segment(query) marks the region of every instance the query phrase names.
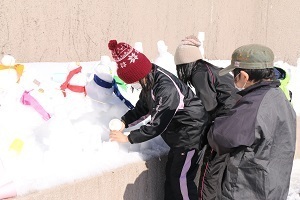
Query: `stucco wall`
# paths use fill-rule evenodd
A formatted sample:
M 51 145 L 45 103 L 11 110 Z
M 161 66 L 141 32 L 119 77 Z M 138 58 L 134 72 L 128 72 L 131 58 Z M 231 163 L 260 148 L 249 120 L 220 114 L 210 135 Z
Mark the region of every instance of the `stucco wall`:
M 283 60 L 295 65 L 297 59 L 300 55 L 300 1 L 296 0 L 208 0 L 190 0 L 182 1 L 166 0 L 162 1 L 154 0 L 141 0 L 137 1 L 129 0 L 110 0 L 104 1 L 84 0 L 0 0 L 0 45 L 2 53 L 10 53 L 20 62 L 59 61 L 92 61 L 99 60 L 101 55 L 111 55 L 106 46 L 110 39 L 115 39 L 133 44 L 137 41 L 143 42 L 144 52 L 151 60 L 157 56 L 156 42 L 162 38 L 169 47 L 169 51 L 173 54 L 179 41 L 185 36 L 192 34 L 196 34 L 201 31 L 206 33 L 205 48 L 207 59 L 230 59 L 231 53 L 236 47 L 249 43 L 259 43 L 264 44 L 272 48 L 276 55 L 276 60 Z
M 76 181 L 73 183 L 67 184 L 41 191 L 34 192 L 27 195 L 8 199 L 11 200 L 123 200 L 162 200 L 164 197 L 164 182 L 165 178 L 163 174 L 165 169 L 166 157 L 162 157 L 161 159 L 157 158 L 146 161 L 142 161 L 130 164 L 100 175 Z

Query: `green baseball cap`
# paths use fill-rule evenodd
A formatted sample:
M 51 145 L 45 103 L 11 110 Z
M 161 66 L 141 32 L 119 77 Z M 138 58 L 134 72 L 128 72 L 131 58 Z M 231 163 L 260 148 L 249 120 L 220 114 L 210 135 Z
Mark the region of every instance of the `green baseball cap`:
M 230 72 L 236 68 L 249 69 L 258 69 L 273 68 L 274 56 L 274 55 L 273 51 L 269 48 L 265 46 L 258 44 L 248 44 L 250 45 L 245 45 L 238 48 L 233 52 L 231 60 L 231 64 L 227 67 L 219 71 L 219 75 L 222 76 Z

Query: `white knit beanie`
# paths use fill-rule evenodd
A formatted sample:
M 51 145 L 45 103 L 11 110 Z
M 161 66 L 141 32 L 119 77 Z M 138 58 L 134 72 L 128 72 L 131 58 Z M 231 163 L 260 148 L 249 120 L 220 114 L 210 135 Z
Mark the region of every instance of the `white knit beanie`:
M 174 56 L 174 60 L 176 65 L 184 64 L 194 62 L 202 58 L 201 53 L 199 48 L 201 44 L 201 42 L 196 38 L 198 37 L 191 35 L 193 36 L 189 36 L 182 40 L 181 42 L 177 48 Z

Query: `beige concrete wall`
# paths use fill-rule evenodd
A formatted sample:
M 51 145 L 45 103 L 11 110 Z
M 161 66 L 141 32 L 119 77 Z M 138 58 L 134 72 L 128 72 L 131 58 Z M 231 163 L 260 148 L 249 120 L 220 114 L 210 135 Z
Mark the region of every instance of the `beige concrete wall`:
M 83 200 L 162 200 L 164 197 L 163 187 L 164 189 L 164 173 L 166 158 L 164 156 L 161 160 L 157 158 L 156 159 L 152 159 L 146 162 L 141 161 L 136 163 L 133 163 L 109 172 L 96 176 L 76 181 L 70 184 L 65 184 L 60 186 L 37 192 L 24 196 L 20 196 L 16 198 L 10 198 L 10 200 Z
M 274 50 L 277 60 L 283 60 L 295 65 L 297 59 L 300 55 L 300 1 L 296 0 L 208 0 L 190 0 L 182 1 L 166 0 L 162 1 L 154 0 L 129 0 L 125 1 L 115 0 L 66 0 L 62 1 L 58 0 L 0 0 L 0 45 L 2 53 L 10 53 L 20 62 L 57 61 L 90 61 L 99 60 L 101 55 L 111 55 L 106 46 L 110 39 L 115 39 L 133 44 L 137 41 L 143 42 L 144 51 L 151 60 L 157 56 L 156 42 L 162 38 L 169 47 L 169 51 L 173 54 L 180 39 L 187 35 L 196 34 L 200 31 L 206 32 L 205 49 L 208 59 L 229 59 L 233 50 L 239 46 L 249 43 L 259 43 L 267 45 Z

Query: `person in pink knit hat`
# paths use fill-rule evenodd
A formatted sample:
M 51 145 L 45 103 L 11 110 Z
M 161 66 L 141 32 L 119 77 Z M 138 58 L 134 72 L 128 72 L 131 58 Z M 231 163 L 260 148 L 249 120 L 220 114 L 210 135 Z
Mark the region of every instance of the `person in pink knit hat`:
M 177 73 L 180 80 L 194 88 L 197 95 L 201 100 L 205 108 L 209 115 L 209 125 L 213 122 L 216 117 L 226 114 L 235 104 L 239 97 L 236 93 L 237 91 L 235 88 L 232 76 L 228 74 L 224 76 L 219 76 L 219 72 L 221 69 L 202 59 L 201 53 L 199 49 L 201 44 L 197 37 L 192 35 L 185 38 L 181 41 L 176 50 L 174 57 Z M 200 160 L 202 160 L 200 173 L 199 186 L 199 200 L 206 199 L 214 199 L 219 186 L 219 174 L 225 166 L 223 161 L 225 160 L 227 155 L 219 156 L 210 147 L 207 143 L 206 136 L 205 139 L 201 141 L 200 148 L 204 150 L 201 152 L 203 156 Z
M 111 131 L 110 136 L 110 140 L 124 143 L 129 142 L 133 144 L 140 143 L 161 135 L 170 148 L 168 155 L 165 172 L 165 200 L 198 200 L 197 188 L 194 181 L 198 167 L 197 161 L 199 157 L 199 144 L 206 129 L 208 117 L 206 112 L 199 98 L 194 94 L 190 88 L 171 73 L 156 65 L 151 63 L 147 57 L 130 46 L 129 44 L 121 42 L 119 43 L 115 40 L 111 40 L 108 45 L 114 59 L 118 65 L 117 72 L 118 76 L 127 84 L 131 84 L 136 88 L 142 88 L 140 96 L 134 108 L 121 117 L 121 121 L 123 122 L 121 130 L 117 131 Z M 139 129 L 130 131 L 129 136 L 123 135 L 123 129 L 135 124 L 144 119 L 150 115 L 152 119 L 147 124 L 140 127 Z

